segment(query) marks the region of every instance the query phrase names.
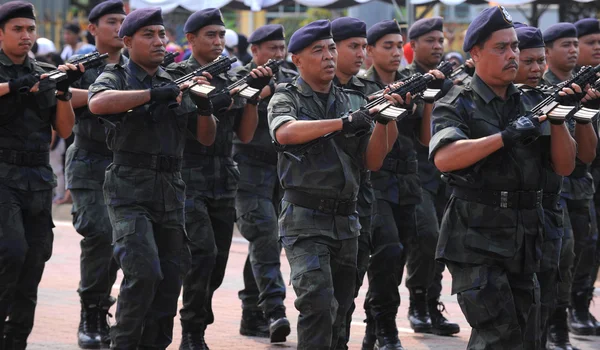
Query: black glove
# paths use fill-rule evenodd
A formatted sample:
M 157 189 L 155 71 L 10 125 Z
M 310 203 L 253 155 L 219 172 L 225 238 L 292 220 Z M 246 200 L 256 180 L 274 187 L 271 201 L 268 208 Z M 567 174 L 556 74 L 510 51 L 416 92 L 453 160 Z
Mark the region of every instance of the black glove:
M 474 75 L 475 71 L 475 67 L 471 67 L 466 65 L 464 67 L 464 72 L 468 75 L 472 77 Z
M 366 133 L 371 129 L 372 125 L 372 119 L 370 115 L 365 111 L 359 108 L 359 110 L 350 114 L 352 120 L 351 122 L 349 116 L 342 117 L 343 124 L 342 131 L 345 134 L 349 136 L 360 136 Z
M 68 78 L 56 83 L 56 90 L 62 92 L 67 93 L 69 89 L 70 85 L 69 79 Z M 46 80 L 50 80 L 48 79 L 43 79 Z M 41 87 L 40 90 L 42 90 Z
M 256 78 L 254 78 L 250 76 L 248 80 L 248 86 L 259 90 L 260 91 L 266 86 L 268 85 L 271 80 L 272 76 L 264 76 Z
M 218 93 L 213 95 L 209 97 L 212 103 L 214 111 L 219 112 L 221 112 L 228 109 L 232 102 L 232 99 L 229 93 L 230 92 L 224 92 L 222 93 Z
M 190 92 L 189 95 L 191 99 L 196 105 L 198 109 L 197 112 L 200 115 L 204 116 L 208 116 L 213 114 L 213 105 L 210 99 L 206 97 L 203 97 L 192 92 Z
M 565 96 L 561 96 L 559 95 L 556 99 L 557 102 L 563 105 L 570 106 L 575 106 L 579 104 L 577 103 L 580 103 L 582 98 L 586 96 L 586 92 L 583 91 L 579 93 L 575 92 L 574 94 L 566 94 Z
M 167 103 L 176 100 L 180 92 L 179 87 L 175 83 L 171 82 L 162 85 L 151 88 L 150 92 L 151 94 L 151 101 L 162 103 Z
M 510 148 L 516 145 L 526 145 L 534 141 L 541 135 L 540 125 L 536 118 L 530 119 L 526 117 L 521 117 L 512 123 L 504 130 L 501 133 L 502 140 L 505 148 Z
M 375 117 L 374 120 L 378 123 L 382 124 L 383 125 L 387 125 L 392 119 L 387 118 L 378 113 Z
M 429 81 L 427 85 L 427 88 L 432 89 L 437 89 L 441 90 L 443 86 L 444 82 L 444 79 L 434 79 L 430 81 Z
M 10 93 L 23 92 L 28 92 L 39 80 L 39 76 L 36 74 L 28 74 L 21 77 L 14 79 L 9 80 L 8 85 L 9 83 L 9 89 Z M 19 91 L 24 90 L 26 91 Z
M 68 70 L 66 71 L 67 75 L 67 79 L 70 86 L 71 85 L 77 81 L 82 77 L 84 73 L 79 70 L 79 66 L 77 64 L 77 70 Z

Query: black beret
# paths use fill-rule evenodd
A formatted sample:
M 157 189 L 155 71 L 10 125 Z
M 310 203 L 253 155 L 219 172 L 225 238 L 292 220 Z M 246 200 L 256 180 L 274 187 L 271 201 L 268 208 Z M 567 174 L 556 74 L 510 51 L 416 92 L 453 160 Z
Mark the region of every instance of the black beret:
M 350 17 L 342 17 L 336 19 L 331 22 L 331 29 L 333 38 L 335 42 L 338 42 L 347 39 L 355 37 L 367 38 L 366 27 L 366 23 L 356 18 Z
M 524 27 L 528 27 L 528 25 L 524 23 L 520 22 L 513 22 L 515 30 L 516 29 Z
M 382 37 L 388 34 L 401 34 L 400 28 L 396 20 L 385 20 L 387 21 L 382 21 L 375 24 L 368 30 L 367 35 L 367 41 L 369 45 L 375 45 L 378 40 Z
M 128 14 L 123 22 L 118 34 L 121 39 L 125 36 L 133 36 L 140 28 L 148 26 L 157 25 L 163 25 L 162 11 L 160 7 L 153 8 L 143 8 L 137 9 Z
M 430 18 L 425 18 L 415 21 L 408 31 L 408 36 L 409 40 L 417 39 L 419 37 L 432 31 L 443 31 L 443 17 L 432 17 Z
M 574 23 L 574 25 L 577 29 L 578 37 L 580 37 L 591 34 L 595 34 L 600 33 L 600 20 L 593 18 L 585 18 L 587 19 L 582 19 Z
M 577 38 L 578 36 L 577 28 L 571 23 L 565 22 L 561 22 L 548 27 L 543 33 L 543 38 L 546 44 L 548 44 L 558 39 L 563 38 Z
M 463 51 L 466 52 L 470 51 L 474 46 L 482 42 L 495 32 L 500 30 L 514 27 L 511 16 L 503 6 L 496 6 L 487 8 L 478 14 L 474 20 L 470 24 L 466 33 L 463 45 Z
M 521 50 L 525 49 L 545 47 L 545 46 L 542 34 L 539 28 L 526 26 L 522 27 L 516 29 L 517 36 L 519 41 L 519 49 Z
M 254 44 L 258 44 L 263 42 L 275 40 L 285 40 L 284 30 L 283 26 L 278 24 L 268 24 L 263 26 L 262 26 L 257 29 L 252 33 L 248 39 L 248 43 Z
M 331 23 L 327 20 L 318 20 L 313 22 L 312 22 L 297 30 L 291 37 L 289 42 L 288 51 L 295 54 L 299 52 L 310 45 L 314 42 L 320 40 L 332 38 L 331 29 Z
M 30 3 L 23 1 L 12 1 L 0 6 L 0 23 L 5 22 L 11 19 L 16 18 L 27 18 L 35 20 L 34 10 L 34 6 Z
M 120 0 L 108 0 L 97 5 L 91 10 L 88 16 L 89 22 L 93 22 L 97 20 L 103 16 L 109 14 L 121 14 L 126 15 L 123 2 Z
M 184 33 L 194 33 L 206 26 L 211 25 L 225 25 L 223 19 L 222 15 L 219 9 L 215 8 L 206 8 L 198 11 L 189 16 L 189 17 L 185 23 L 184 28 Z

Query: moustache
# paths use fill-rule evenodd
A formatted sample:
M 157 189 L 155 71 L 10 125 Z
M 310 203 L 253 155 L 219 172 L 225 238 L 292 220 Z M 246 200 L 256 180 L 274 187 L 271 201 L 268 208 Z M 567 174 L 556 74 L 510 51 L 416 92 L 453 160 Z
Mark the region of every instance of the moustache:
M 518 69 L 518 63 L 516 61 L 512 61 L 507 64 L 507 65 L 503 67 L 503 70 L 506 70 L 512 68 Z

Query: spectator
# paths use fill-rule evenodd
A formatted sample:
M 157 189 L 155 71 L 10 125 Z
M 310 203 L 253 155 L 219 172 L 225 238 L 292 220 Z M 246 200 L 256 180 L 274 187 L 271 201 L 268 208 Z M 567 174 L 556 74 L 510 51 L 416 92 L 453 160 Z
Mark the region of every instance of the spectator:
M 230 29 L 226 29 L 225 36 L 225 48 L 223 51 L 223 55 L 229 57 L 237 57 L 236 55 L 237 47 L 239 40 L 238 36 L 236 32 Z M 239 60 L 237 62 L 233 63 L 231 67 L 232 69 L 243 65 Z
M 81 48 L 83 44 L 80 40 L 79 36 L 80 32 L 80 26 L 75 23 L 67 23 L 63 28 L 63 38 L 65 45 L 61 54 L 61 58 L 66 61 L 77 52 L 77 50 Z
M 252 60 L 252 56 L 248 52 L 248 46 L 249 46 L 247 37 L 245 35 L 239 34 L 238 35 L 238 45 L 237 47 L 238 51 L 237 55 L 242 65 L 246 65 Z

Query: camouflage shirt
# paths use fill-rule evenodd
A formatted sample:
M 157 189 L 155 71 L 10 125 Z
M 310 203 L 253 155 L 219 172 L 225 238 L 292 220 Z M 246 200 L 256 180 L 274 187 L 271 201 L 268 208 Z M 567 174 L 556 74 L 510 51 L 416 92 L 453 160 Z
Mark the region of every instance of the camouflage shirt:
M 403 163 L 405 167 L 411 167 L 410 171 L 406 171 L 399 173 L 386 170 L 380 170 L 372 173 L 371 178 L 375 192 L 377 198 L 401 205 L 416 204 L 421 201 L 421 186 L 417 169 L 417 156 L 415 148 L 415 136 L 414 131 L 419 122 L 416 118 L 410 116 L 403 119 L 397 123 L 398 129 L 398 139 L 394 142 L 392 150 L 388 154 L 384 162 L 394 162 Z M 374 67 L 371 67 L 362 78 L 377 83 L 380 87 L 376 90 L 372 86 L 367 89 L 366 94 L 369 95 L 384 87 Z M 395 81 L 408 77 L 407 72 L 403 73 L 397 72 L 396 74 Z
M 540 253 L 539 246 L 530 242 L 539 242 L 543 220 L 543 211 L 541 206 L 531 209 L 503 208 L 460 199 L 452 195 L 442 221 L 436 255 L 439 259 L 468 264 L 482 264 L 491 265 L 501 262 L 512 272 L 535 271 L 539 265 Z M 433 161 L 436 152 L 446 145 L 459 140 L 477 139 L 498 133 L 506 128 L 509 123 L 523 114 L 526 109 L 520 98 L 520 92 L 512 83 L 508 88 L 506 101 L 500 98 L 475 74 L 471 82 L 464 86 L 454 86 L 447 95 L 436 103 L 432 115 L 432 138 L 430 144 L 430 160 Z M 542 189 L 545 162 L 542 150 L 542 143 L 540 139 L 527 146 L 517 146 L 510 149 L 501 148 L 468 168 L 448 173 L 452 186 L 493 191 L 537 191 Z
M 56 116 L 56 105 L 55 90 L 51 89 L 44 92 L 19 94 L 10 93 L 0 97 L 0 103 L 2 107 L 0 111 L 0 150 L 16 150 L 34 152 L 48 152 L 51 139 L 51 132 Z M 51 189 L 56 186 L 55 176 L 49 164 L 29 167 L 0 162 L 0 179 L 3 185 L 22 190 L 38 191 Z M 24 63 L 20 65 L 15 64 L 0 50 L 0 83 L 5 83 L 12 79 L 18 78 L 31 73 L 42 74 L 55 69 L 55 67 L 26 57 Z
M 197 124 L 196 117 L 191 117 L 188 123 L 188 136 L 185 144 L 184 159 L 184 167 L 182 171 L 190 195 L 200 195 L 212 198 L 234 198 L 239 178 L 239 171 L 232 157 L 231 151 L 236 121 L 242 116 L 245 103 L 243 98 L 235 97 L 233 105 L 229 110 L 222 112 L 215 112 L 215 116 L 218 120 L 215 141 L 211 146 L 205 146 L 195 140 Z M 168 73 L 181 76 L 188 74 L 201 67 L 200 63 L 191 55 L 188 60 L 173 64 L 168 67 Z M 220 74 L 212 78 L 211 85 L 215 87 L 215 92 L 222 90 L 235 81 L 235 77 L 228 74 Z
M 360 173 L 364 168 L 364 153 L 370 137 L 370 133 L 361 137 L 347 137 L 341 134 L 327 141 L 318 144 L 308 152 L 302 162 L 285 157 L 281 152 L 278 157 L 278 174 L 283 188 L 297 190 L 317 197 L 344 200 L 356 200 L 359 191 Z M 301 77 L 294 82 L 279 85 L 268 106 L 268 116 L 271 136 L 274 141 L 276 130 L 285 123 L 296 120 L 318 120 L 339 118 L 347 114 L 352 110 L 356 110 L 366 103 L 362 94 L 351 90 L 344 90 L 332 84 L 325 107 L 313 90 Z M 309 236 L 322 235 L 341 240 L 359 236 L 360 226 L 357 214 L 345 216 L 326 214 L 319 211 L 294 205 L 284 200 L 279 220 L 280 236 Z
M 188 120 L 192 116 L 197 116 L 196 107 L 188 97 L 184 97 L 181 104 L 176 109 L 169 109 L 166 104 L 151 103 L 134 108 L 127 112 L 112 116 L 102 116 L 114 123 L 114 127 L 107 123 L 107 142 L 109 149 L 116 153 L 122 152 L 138 154 L 142 157 L 149 155 L 161 155 L 182 157 Z M 170 211 L 183 207 L 185 186 L 179 172 L 170 173 L 141 168 L 111 164 L 107 169 L 104 190 L 106 204 L 114 206 L 138 204 L 164 211 Z M 145 70 L 131 60 L 123 66 L 118 64 L 106 66 L 103 72 L 89 88 L 89 98 L 103 91 L 112 90 L 143 90 L 174 80 L 160 66 L 154 76 L 150 76 Z

